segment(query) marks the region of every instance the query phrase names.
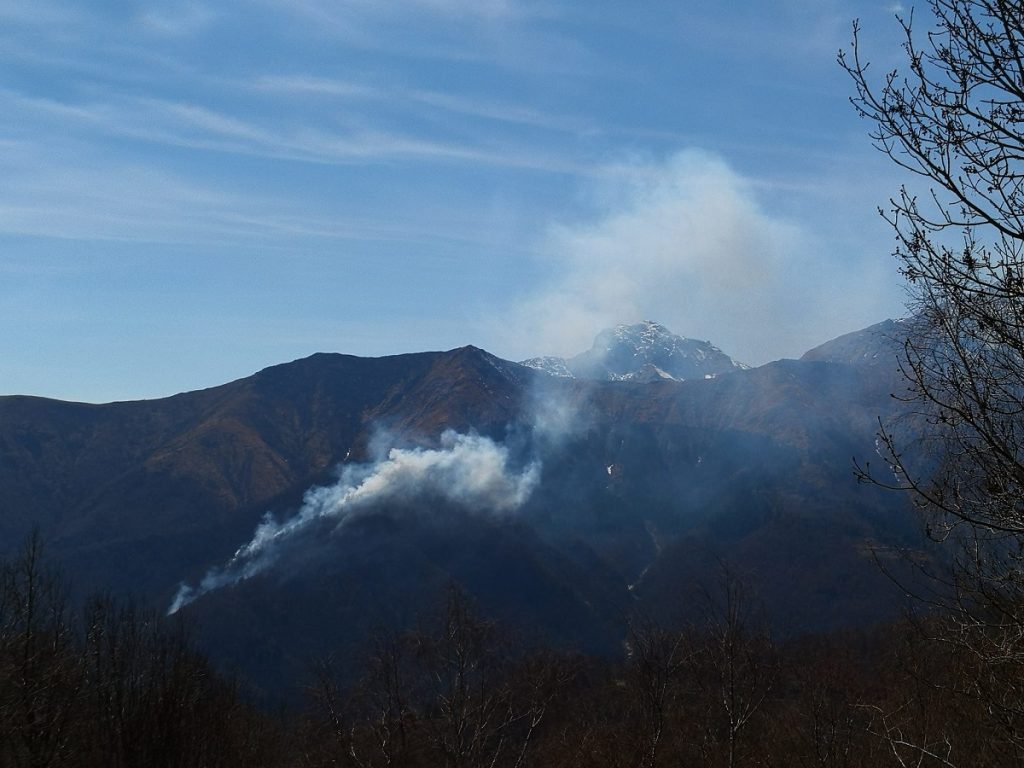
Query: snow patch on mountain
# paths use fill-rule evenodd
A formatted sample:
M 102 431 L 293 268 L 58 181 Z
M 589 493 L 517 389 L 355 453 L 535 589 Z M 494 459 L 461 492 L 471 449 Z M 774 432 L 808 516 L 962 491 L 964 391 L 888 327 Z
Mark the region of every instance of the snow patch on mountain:
M 591 349 L 572 358 L 538 357 L 522 361 L 521 364 L 555 376 L 588 379 L 620 381 L 634 381 L 683 380 L 697 378 L 712 378 L 718 375 L 747 368 L 730 357 L 708 341 L 695 340 L 671 333 L 667 328 L 651 320 L 632 325 L 619 325 L 598 334 Z
M 521 361 L 518 364 L 538 370 L 553 376 L 565 378 L 574 378 L 573 373 L 568 369 L 564 358 L 548 356 L 540 356 Z

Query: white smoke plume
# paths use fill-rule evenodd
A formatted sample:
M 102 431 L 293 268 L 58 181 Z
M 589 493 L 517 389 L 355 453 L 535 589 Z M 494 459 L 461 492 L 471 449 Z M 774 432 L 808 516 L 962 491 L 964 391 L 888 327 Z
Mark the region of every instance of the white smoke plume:
M 426 496 L 454 502 L 472 510 L 490 514 L 505 514 L 515 511 L 527 501 L 539 481 L 541 465 L 536 460 L 518 471 L 514 468 L 508 449 L 488 438 L 474 434 L 460 434 L 448 429 L 441 437 L 439 448 L 392 448 L 384 459 L 373 464 L 344 467 L 339 481 L 335 485 L 313 488 L 306 492 L 300 510 L 290 519 L 279 522 L 268 512 L 249 542 L 239 548 L 225 565 L 210 570 L 195 587 L 182 583 L 168 611 L 169 616 L 206 593 L 250 578 L 264 571 L 274 563 L 284 546 L 317 521 L 331 520 L 341 527 L 360 513 L 379 503 L 409 501 Z
M 786 194 L 762 187 L 713 154 L 690 149 L 658 162 L 637 162 L 611 167 L 589 194 L 598 205 L 590 218 L 551 226 L 536 245 L 549 275 L 534 291 L 483 324 L 487 347 L 513 360 L 544 355 L 572 356 L 587 349 L 599 331 L 617 324 L 656 320 L 680 335 L 712 341 L 744 364 L 758 365 L 783 356 L 797 356 L 823 340 L 890 315 L 902 305 L 902 295 L 884 258 L 889 242 L 883 235 L 877 246 L 842 247 L 829 238 L 829 222 L 838 217 L 841 201 L 818 201 L 811 192 Z M 795 206 L 801 214 L 783 214 Z

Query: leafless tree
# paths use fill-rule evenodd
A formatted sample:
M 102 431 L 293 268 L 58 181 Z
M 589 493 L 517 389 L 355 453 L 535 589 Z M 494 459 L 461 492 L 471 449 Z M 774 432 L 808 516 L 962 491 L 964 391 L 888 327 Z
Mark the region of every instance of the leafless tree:
M 632 711 L 630 736 L 636 743 L 634 751 L 638 768 L 656 768 L 666 735 L 681 710 L 686 678 L 691 670 L 693 649 L 689 633 L 664 628 L 649 618 L 637 616 L 630 622 L 626 645 L 627 659 L 625 681 Z
M 514 646 L 498 624 L 478 617 L 466 596 L 450 587 L 438 616 L 425 628 L 400 634 L 381 632 L 368 655 L 361 680 L 351 688 L 341 685 L 331 664 L 322 666 L 312 691 L 319 730 L 329 745 L 306 761 L 315 765 L 350 765 L 359 768 L 384 768 L 392 766 L 444 766 L 448 768 L 524 768 L 532 764 L 533 748 L 553 702 L 564 695 L 564 688 L 576 672 L 573 664 L 555 654 L 539 651 L 527 654 Z
M 318 664 L 311 693 L 321 731 L 326 742 L 325 756 L 309 762 L 356 766 L 360 768 L 385 768 L 415 765 L 418 751 L 417 728 L 420 718 L 412 692 L 412 654 L 408 638 L 382 629 L 375 639 L 363 665 L 364 671 L 359 682 L 351 690 L 340 684 L 334 659 L 325 659 Z
M 888 424 L 881 433 L 881 453 L 895 474 L 894 482 L 866 467 L 862 476 L 910 491 L 925 513 L 930 534 L 953 544 L 957 551 L 945 606 L 953 618 L 938 639 L 981 661 L 972 682 L 965 682 L 1014 741 L 1021 738 L 1019 708 L 1024 691 L 1019 685 L 1024 667 L 1024 5 L 1005 0 L 930 0 L 928 26 L 923 30 L 912 14 L 899 19 L 904 37 L 905 66 L 875 78 L 863 54 L 856 22 L 852 46 L 839 57 L 855 85 L 854 107 L 871 123 L 874 144 L 927 189 L 918 195 L 904 187 L 883 212 L 897 237 L 896 257 L 910 288 L 913 320 L 908 323 L 902 363 L 916 440 Z M 931 760 L 948 760 L 939 742 Z M 892 733 L 891 713 L 881 723 Z
M 779 676 L 781 681 L 788 689 L 788 696 L 780 696 L 781 703 L 771 717 L 771 727 L 768 738 L 779 763 L 807 768 L 853 768 L 860 765 L 882 763 L 870 758 L 871 746 L 864 737 L 869 716 L 858 705 L 865 688 L 864 681 L 868 676 L 848 648 L 849 637 L 836 638 L 815 638 L 799 642 L 787 651 Z
M 17 558 L 0 569 L 0 759 L 11 765 L 39 768 L 63 764 L 67 758 L 82 679 L 63 581 L 44 557 L 41 535 L 33 531 Z
M 896 257 L 910 286 L 916 320 L 909 324 L 903 366 L 911 398 L 942 450 L 928 469 L 905 451 L 890 432 L 883 433 L 888 457 L 901 479 L 929 509 L 945 515 L 945 532 L 962 522 L 981 532 L 1024 534 L 1024 159 L 1024 8 L 1019 3 L 987 0 L 930 0 L 936 24 L 919 40 L 909 19 L 901 21 L 905 33 L 906 71 L 892 71 L 875 84 L 861 56 L 857 24 L 851 49 L 839 57 L 856 84 L 855 108 L 873 123 L 875 144 L 899 165 L 924 178 L 932 187 L 924 200 L 903 189 L 885 214 L 897 233 Z
M 84 681 L 80 718 L 87 724 L 77 743 L 82 763 L 129 768 L 140 765 L 161 766 L 215 765 L 243 758 L 253 747 L 246 709 L 234 685 L 213 672 L 191 645 L 185 628 L 150 610 L 106 597 L 90 599 L 85 611 L 82 662 Z
M 707 704 L 703 747 L 708 764 L 723 764 L 731 768 L 744 764 L 748 746 L 744 738 L 754 719 L 761 711 L 776 682 L 777 666 L 774 647 L 766 625 L 759 617 L 756 604 L 746 583 L 726 563 L 720 563 L 717 582 L 704 589 L 703 644 L 695 658 L 696 679 L 701 689 L 701 700 Z
M 779 677 L 779 659 L 760 606 L 744 580 L 726 563 L 719 560 L 717 570 L 705 584 L 696 584 L 687 600 L 692 619 L 681 629 L 670 630 L 649 622 L 633 623 L 627 643 L 627 673 L 623 684 L 632 702 L 631 737 L 635 758 L 627 764 L 646 768 L 660 765 L 693 764 L 730 767 L 761 764 L 766 761 L 767 713 Z
M 447 593 L 442 619 L 435 631 L 417 638 L 417 656 L 425 691 L 429 693 L 430 709 L 424 722 L 430 751 L 434 756 L 434 763 L 449 768 L 494 768 L 499 765 L 520 768 L 530 765 L 530 750 L 550 703 L 559 692 L 560 666 L 538 659 L 516 661 L 507 636 L 497 624 L 476 615 L 467 597 L 452 587 Z

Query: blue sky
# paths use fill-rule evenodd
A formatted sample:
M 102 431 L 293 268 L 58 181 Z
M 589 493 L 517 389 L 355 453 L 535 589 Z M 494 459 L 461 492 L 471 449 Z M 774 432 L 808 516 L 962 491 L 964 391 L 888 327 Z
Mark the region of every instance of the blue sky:
M 894 66 L 898 53 L 893 4 L 835 0 L 779 0 L 729 3 L 484 0 L 272 0 L 67 2 L 0 0 L 0 307 L 7 331 L 0 337 L 0 391 L 92 401 L 154 397 L 213 385 L 318 351 L 379 355 L 476 344 L 507 358 L 579 352 L 604 325 L 651 318 L 681 334 L 710 340 L 747 364 L 796 355 L 828 338 L 901 313 L 903 297 L 891 256 L 892 236 L 875 212 L 903 179 L 871 145 L 847 101 L 851 87 L 834 60 L 857 16 L 878 69 Z

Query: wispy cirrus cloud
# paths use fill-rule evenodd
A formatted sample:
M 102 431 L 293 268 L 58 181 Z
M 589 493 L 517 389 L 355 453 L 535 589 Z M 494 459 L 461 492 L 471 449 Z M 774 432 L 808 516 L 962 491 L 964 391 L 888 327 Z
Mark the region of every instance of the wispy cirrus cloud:
M 57 3 L 44 0 L 28 3 L 17 0 L 0 0 L 0 19 L 10 23 L 29 26 L 43 26 L 51 28 L 56 25 L 62 26 L 80 22 L 84 19 L 81 11 L 61 3 Z
M 283 18 L 299 23 L 306 34 L 340 41 L 348 46 L 406 60 L 444 61 L 511 71 L 542 72 L 548 75 L 591 77 L 600 74 L 611 76 L 620 68 L 610 67 L 576 36 L 565 34 L 550 22 L 572 17 L 572 7 L 548 1 L 497 0 L 398 0 L 394 3 L 371 0 L 262 0 L 265 5 Z
M 484 250 L 494 246 L 493 223 L 464 213 L 458 215 L 425 206 L 396 215 L 394 210 L 355 214 L 333 204 L 315 204 L 307 200 L 296 200 L 272 190 L 234 189 L 216 179 L 200 179 L 169 169 L 158 169 L 104 155 L 95 155 L 77 142 L 36 143 L 30 140 L 0 139 L 0 175 L 5 179 L 0 189 L 0 235 L 84 242 L 114 242 L 230 248 L 258 246 L 262 249 L 318 249 L 374 243 L 410 248 L 458 246 Z
M 384 98 L 386 93 L 380 88 L 354 82 L 312 75 L 262 75 L 247 81 L 238 81 L 235 85 L 243 88 L 248 87 L 260 90 L 281 93 L 305 98 L 311 96 L 338 98 L 358 97 L 363 98 Z
M 209 5 L 197 2 L 180 3 L 168 2 L 143 10 L 137 17 L 138 23 L 145 31 L 168 37 L 178 37 L 194 35 L 207 29 L 219 16 Z
M 250 86 L 260 90 L 285 94 L 300 98 L 313 96 L 331 99 L 367 99 L 387 102 L 391 108 L 404 104 L 411 109 L 427 108 L 491 121 L 571 133 L 584 133 L 596 130 L 588 122 L 566 115 L 561 115 L 518 104 L 439 91 L 405 87 L 392 84 L 371 84 L 304 75 L 267 75 L 256 78 Z
M 489 100 L 455 95 L 436 91 L 415 90 L 408 92 L 409 98 L 426 105 L 459 114 L 496 121 L 572 133 L 583 133 L 592 132 L 596 129 L 592 124 L 576 118 L 552 113 L 524 106 Z
M 556 3 L 539 0 L 432 0 L 393 0 L 387 3 L 382 3 L 375 0 L 293 0 L 286 4 L 296 12 L 322 19 L 333 19 L 338 20 L 358 18 L 372 20 L 396 18 L 407 18 L 411 15 L 432 16 L 448 20 L 508 22 L 550 17 L 560 15 L 561 10 Z
M 502 20 L 527 17 L 540 12 L 543 7 L 538 2 L 530 3 L 523 0 L 401 0 L 387 5 L 361 0 L 356 0 L 349 4 L 371 9 L 375 13 L 407 13 L 413 10 L 447 17 L 466 18 L 498 19 Z
M 345 131 L 329 130 L 321 124 L 308 125 L 300 121 L 277 124 L 242 119 L 201 105 L 154 98 L 118 99 L 82 103 L 30 96 L 7 90 L 0 92 L 0 104 L 6 103 L 12 108 L 8 120 L 18 111 L 47 116 L 54 120 L 74 121 L 87 128 L 113 136 L 194 149 L 319 164 L 349 164 L 391 159 L 411 161 L 477 163 L 545 172 L 578 174 L 588 172 L 587 166 L 569 159 L 539 152 L 527 146 L 511 146 L 493 142 L 486 144 L 409 134 L 368 126 Z M 61 130 L 62 126 L 51 124 L 52 129 Z

